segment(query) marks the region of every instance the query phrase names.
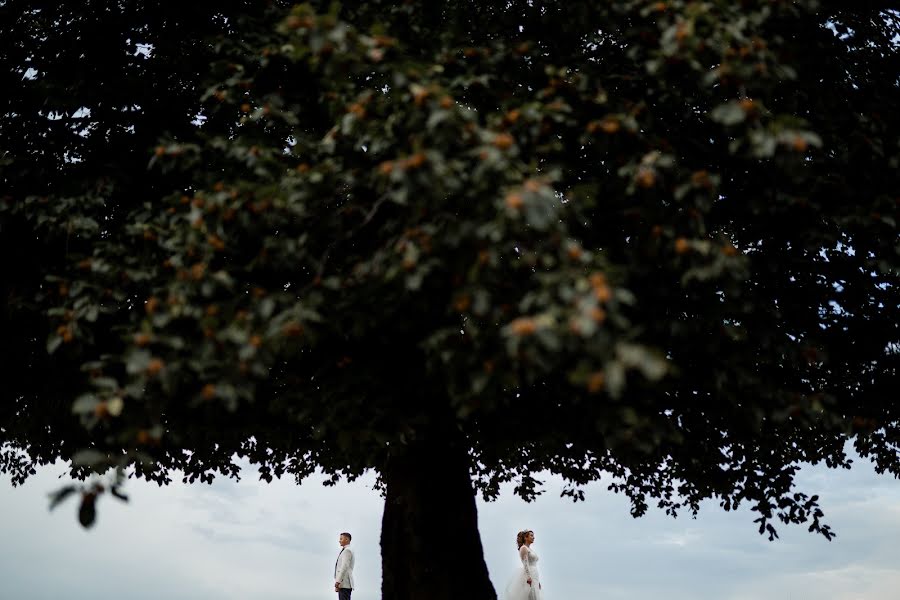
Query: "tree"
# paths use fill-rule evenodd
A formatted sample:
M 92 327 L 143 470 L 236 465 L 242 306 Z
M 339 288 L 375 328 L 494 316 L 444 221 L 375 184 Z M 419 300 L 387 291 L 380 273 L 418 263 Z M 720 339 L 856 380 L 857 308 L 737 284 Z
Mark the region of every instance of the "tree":
M 62 457 L 79 479 L 113 468 L 165 484 L 175 469 L 191 481 L 238 475 L 235 455 L 257 464 L 262 479 L 324 471 L 336 481 L 375 469 L 386 496 L 382 536 L 384 598 L 448 598 L 462 572 L 475 598 L 495 598 L 481 553 L 473 492 L 492 499 L 507 480 L 526 501 L 542 491 L 535 474 L 550 470 L 570 482 L 563 494 L 582 500 L 582 485 L 603 477 L 631 499 L 634 517 L 653 504 L 673 515 L 714 497 L 726 511 L 749 502 L 762 534 L 777 536 L 773 522 L 801 523 L 831 539 L 816 498 L 794 489 L 792 476 L 803 462 L 848 468 L 847 440 L 881 472 L 900 473 L 898 420 L 894 402 L 900 355 L 897 221 L 898 99 L 898 13 L 883 3 L 720 1 L 347 3 L 342 7 L 230 1 L 215 6 L 66 2 L 51 10 L 41 3 L 10 0 L 1 4 L 4 106 L 0 120 L 3 390 L 0 405 L 0 469 L 21 483 L 36 466 Z M 82 524 L 94 522 L 96 499 L 106 487 L 81 488 Z M 446 530 L 457 534 L 437 546 L 425 541 Z

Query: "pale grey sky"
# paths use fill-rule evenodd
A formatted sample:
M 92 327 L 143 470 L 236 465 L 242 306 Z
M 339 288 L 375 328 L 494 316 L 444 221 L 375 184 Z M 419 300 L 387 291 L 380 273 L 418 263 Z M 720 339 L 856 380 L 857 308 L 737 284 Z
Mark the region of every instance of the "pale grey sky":
M 86 532 L 76 522 L 74 500 L 48 513 L 46 494 L 60 484 L 61 467 L 47 467 L 21 488 L 13 489 L 6 478 L 0 479 L 0 598 L 14 600 L 70 599 L 301 600 L 334 599 L 331 577 L 340 530 L 352 531 L 357 559 L 355 600 L 379 599 L 380 563 L 378 540 L 382 501 L 371 488 L 372 478 L 327 489 L 318 477 L 299 487 L 289 481 L 257 482 L 251 470 L 240 483 L 218 479 L 212 486 L 174 484 L 164 488 L 134 481 L 128 482 L 129 505 L 102 498 L 98 524 Z M 757 534 L 748 510 L 727 514 L 711 503 L 696 519 L 670 519 L 657 511 L 639 520 L 630 518 L 626 499 L 606 491 L 603 483 L 589 487 L 586 502 L 576 504 L 558 497 L 560 481 L 548 477 L 545 495 L 530 505 L 506 491 L 497 503 L 479 503 L 479 524 L 490 574 L 499 593 L 504 587 L 516 564 L 515 532 L 523 528 L 535 529 L 547 600 L 586 598 L 601 600 L 746 600 L 767 599 L 876 600 L 897 597 L 900 583 L 896 544 L 900 536 L 900 484 L 890 477 L 875 475 L 866 463 L 849 472 L 807 467 L 800 476 L 806 491 L 818 494 L 838 537 L 830 543 L 797 527 L 780 527 L 781 541 L 771 542 Z

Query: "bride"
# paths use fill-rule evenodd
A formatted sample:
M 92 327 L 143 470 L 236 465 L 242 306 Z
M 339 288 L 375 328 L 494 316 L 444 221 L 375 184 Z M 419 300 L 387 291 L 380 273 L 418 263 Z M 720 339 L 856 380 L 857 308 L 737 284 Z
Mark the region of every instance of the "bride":
M 519 549 L 519 555 L 521 562 L 521 568 L 517 570 L 507 587 L 504 596 L 504 600 L 543 600 L 539 569 L 537 568 L 538 556 L 531 548 L 535 538 L 533 531 L 525 530 L 517 534 L 517 545 Z

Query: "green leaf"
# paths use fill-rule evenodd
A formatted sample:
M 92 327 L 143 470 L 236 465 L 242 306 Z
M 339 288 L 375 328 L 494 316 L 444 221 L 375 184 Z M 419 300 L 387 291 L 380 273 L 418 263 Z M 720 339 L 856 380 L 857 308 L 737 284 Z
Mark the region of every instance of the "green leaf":
M 745 111 L 737 101 L 732 101 L 716 106 L 710 113 L 710 118 L 714 121 L 718 122 L 726 126 L 732 126 L 744 121 L 747 115 Z
M 150 352 L 143 350 L 132 350 L 128 356 L 126 362 L 126 369 L 128 373 L 132 375 L 145 372 L 152 358 Z
M 78 516 L 79 521 L 82 526 L 87 529 L 92 527 L 94 525 L 96 518 L 96 496 L 90 492 L 82 496 L 82 501 L 79 509 Z
M 49 510 L 53 510 L 61 503 L 70 496 L 76 492 L 77 488 L 73 485 L 69 485 L 49 494 L 50 500 Z
M 93 414 L 97 405 L 99 404 L 99 399 L 93 394 L 87 393 L 89 394 L 83 394 L 74 401 L 72 405 L 72 410 L 73 414 L 78 414 L 82 415 Z
M 106 453 L 91 449 L 87 449 L 77 452 L 72 458 L 72 462 L 74 466 L 85 466 L 92 467 L 104 463 L 108 460 Z
M 59 347 L 62 344 L 63 340 L 61 336 L 55 334 L 51 334 L 48 338 L 46 345 L 46 349 L 48 354 L 53 354 Z

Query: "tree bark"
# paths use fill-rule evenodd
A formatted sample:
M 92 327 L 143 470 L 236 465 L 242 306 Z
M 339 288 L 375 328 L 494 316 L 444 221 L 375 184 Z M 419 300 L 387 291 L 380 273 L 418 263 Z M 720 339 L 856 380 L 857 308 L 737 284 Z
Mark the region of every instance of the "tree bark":
M 383 575 L 382 598 L 387 600 L 496 600 L 496 594 L 489 578 L 477 524 L 477 511 L 469 471 L 469 461 L 466 448 L 460 445 L 449 445 L 434 437 L 408 445 L 402 456 L 391 456 L 382 474 L 387 490 L 381 537 Z

